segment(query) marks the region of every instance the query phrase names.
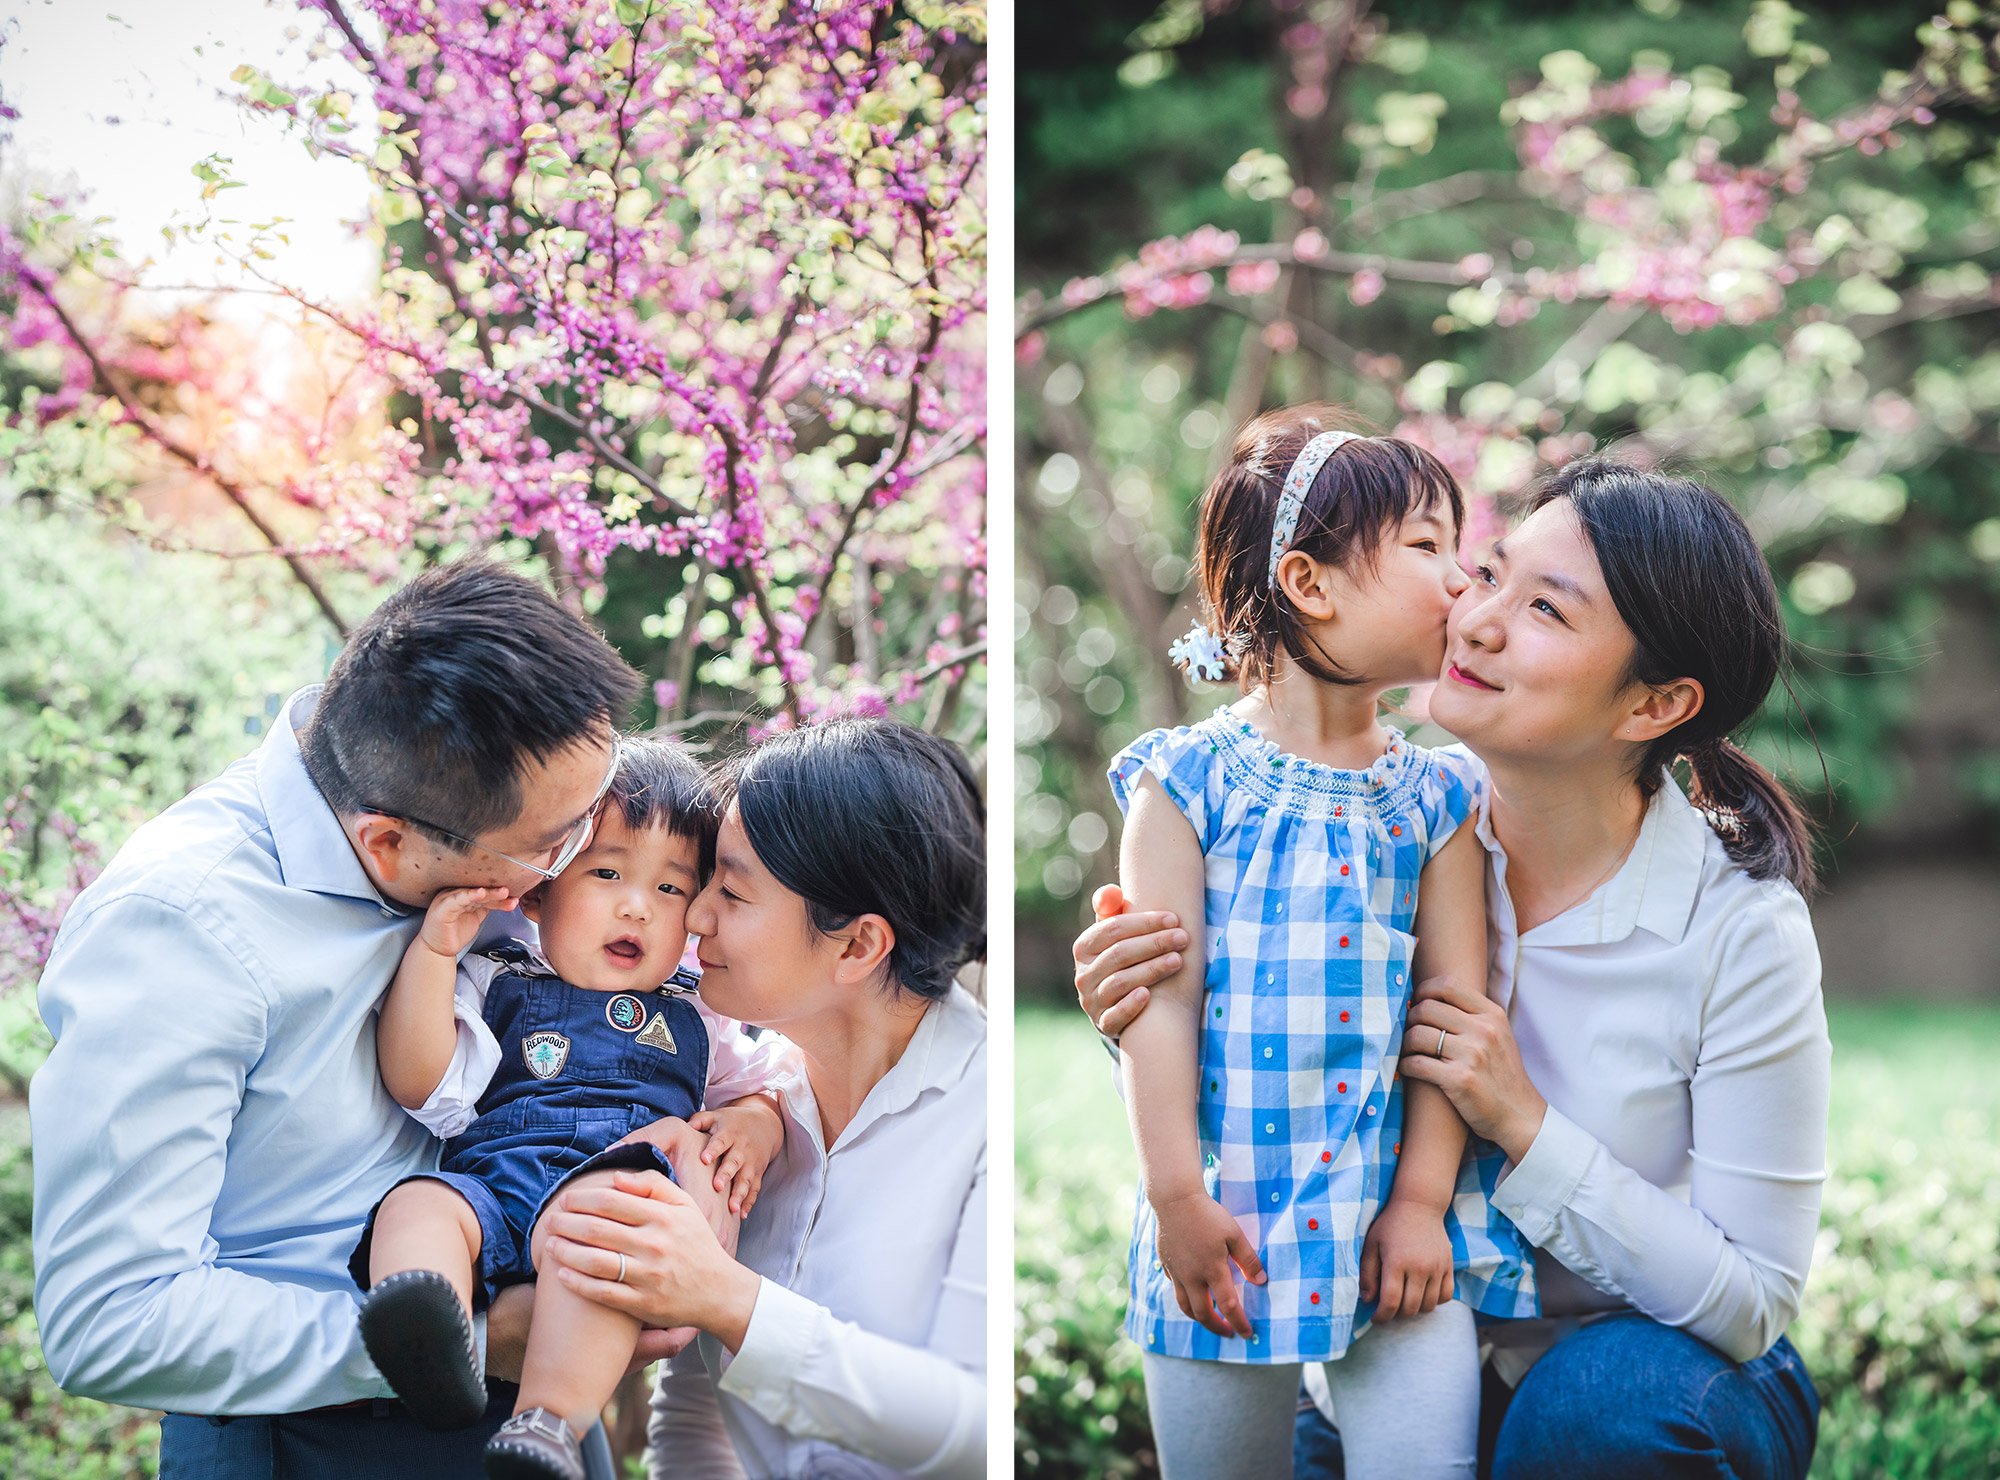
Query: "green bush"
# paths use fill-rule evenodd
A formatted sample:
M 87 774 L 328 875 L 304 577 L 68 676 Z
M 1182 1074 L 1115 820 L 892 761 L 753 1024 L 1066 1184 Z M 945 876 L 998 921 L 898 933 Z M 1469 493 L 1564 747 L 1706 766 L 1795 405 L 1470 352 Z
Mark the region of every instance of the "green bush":
M 30 1246 L 32 1189 L 24 1113 L 18 1106 L 0 1104 L 0 1461 L 8 1480 L 121 1480 L 157 1474 L 158 1432 L 153 1415 L 68 1396 L 57 1388 L 44 1365 L 32 1303 L 33 1281 Z
M 1895 1007 L 1834 1010 L 1835 1082 L 1822 1230 L 1802 1312 L 1792 1331 L 1824 1400 L 1814 1480 L 1949 1480 L 2000 1474 L 2000 1228 L 2000 1148 L 1993 1142 L 2000 1090 L 1988 1067 L 2000 1045 L 2000 1009 Z M 1107 1061 L 1079 1017 L 1031 1010 L 1018 1023 L 1016 1442 L 1020 1474 L 1055 1477 L 1155 1475 L 1137 1348 L 1119 1334 L 1125 1303 L 1125 1257 L 1136 1172 Z

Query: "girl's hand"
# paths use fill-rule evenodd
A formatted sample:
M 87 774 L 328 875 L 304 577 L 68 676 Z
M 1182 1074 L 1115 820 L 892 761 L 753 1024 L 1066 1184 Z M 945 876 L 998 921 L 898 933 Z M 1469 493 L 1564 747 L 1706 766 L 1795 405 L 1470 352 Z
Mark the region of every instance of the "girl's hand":
M 497 887 L 446 890 L 435 897 L 427 907 L 420 935 L 425 946 L 435 953 L 455 960 L 472 943 L 487 912 L 494 909 L 511 910 L 516 902 L 508 889 Z
M 756 1203 L 765 1171 L 784 1144 L 784 1121 L 773 1096 L 762 1094 L 749 1096 L 719 1108 L 698 1112 L 688 1124 L 697 1132 L 706 1132 L 707 1141 L 699 1156 L 702 1164 L 714 1166 L 713 1189 L 727 1193 L 729 1211 L 740 1217 L 747 1214 Z
M 1452 1248 L 1440 1211 L 1392 1197 L 1375 1218 L 1366 1235 L 1360 1262 L 1359 1281 L 1361 1299 L 1377 1302 L 1375 1321 L 1427 1313 L 1451 1298 L 1454 1289 Z
M 717 1336 L 732 1352 L 741 1347 L 761 1284 L 759 1277 L 725 1253 L 689 1193 L 654 1172 L 614 1172 L 611 1187 L 580 1186 L 563 1193 L 548 1218 L 549 1237 L 544 1248 L 544 1278 L 550 1269 L 565 1286 L 594 1302 L 660 1328 L 693 1326 Z M 625 1256 L 624 1280 L 618 1280 L 621 1254 Z
M 1262 1264 L 1237 1221 L 1206 1192 L 1198 1191 L 1154 1205 L 1158 1224 L 1158 1257 L 1173 1287 L 1182 1312 L 1219 1336 L 1249 1337 L 1254 1333 L 1231 1271 L 1232 1262 L 1248 1282 L 1263 1284 L 1266 1278 Z
M 1101 1034 L 1115 1039 L 1143 1011 L 1150 998 L 1149 987 L 1173 976 L 1181 965 L 1180 953 L 1189 943 L 1175 915 L 1167 912 L 1126 913 L 1123 891 L 1112 885 L 1101 888 L 1092 898 L 1096 922 L 1082 932 L 1074 942 L 1075 983 L 1080 1003 Z
M 1539 1133 L 1548 1106 L 1526 1073 L 1506 1011 L 1484 995 L 1459 986 L 1448 977 L 1427 979 L 1416 987 L 1408 1017 L 1399 1070 L 1409 1078 L 1442 1087 L 1461 1119 L 1474 1133 L 1496 1143 L 1515 1164 L 1524 1157 Z M 1443 1057 L 1438 1057 L 1439 1031 L 1446 1033 Z

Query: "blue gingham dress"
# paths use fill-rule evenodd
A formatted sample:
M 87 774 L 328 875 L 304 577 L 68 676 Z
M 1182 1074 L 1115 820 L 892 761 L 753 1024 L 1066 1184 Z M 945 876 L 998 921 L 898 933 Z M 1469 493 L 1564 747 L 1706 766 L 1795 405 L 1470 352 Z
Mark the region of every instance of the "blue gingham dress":
M 1205 859 L 1204 982 L 1197 1119 L 1208 1190 L 1239 1222 L 1267 1268 L 1268 1284 L 1242 1286 L 1253 1338 L 1219 1337 L 1181 1313 L 1157 1256 L 1157 1223 L 1140 1189 L 1131 1248 L 1127 1334 L 1149 1352 L 1252 1364 L 1337 1359 L 1367 1325 L 1357 1279 L 1364 1234 L 1388 1194 L 1400 1145 L 1404 1098 L 1396 1073 L 1410 992 L 1418 882 L 1422 868 L 1474 809 L 1473 779 L 1459 758 L 1411 745 L 1392 728 L 1387 752 L 1365 771 L 1340 770 L 1286 754 L 1226 707 L 1199 724 L 1146 733 L 1113 760 L 1109 777 L 1122 810 L 1143 773 L 1151 773 L 1192 824 Z M 1488 1198 L 1506 1163 L 1490 1143 L 1471 1144 L 1446 1224 L 1455 1252 L 1457 1296 L 1486 1316 L 1536 1315 L 1530 1247 Z

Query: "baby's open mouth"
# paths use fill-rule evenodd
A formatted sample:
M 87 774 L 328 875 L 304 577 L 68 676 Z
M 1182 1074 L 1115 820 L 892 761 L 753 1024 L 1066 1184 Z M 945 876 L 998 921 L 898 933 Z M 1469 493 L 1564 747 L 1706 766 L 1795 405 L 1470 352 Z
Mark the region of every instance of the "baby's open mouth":
M 644 954 L 642 945 L 636 938 L 627 936 L 614 940 L 605 946 L 605 952 L 616 960 L 626 964 L 635 964 Z

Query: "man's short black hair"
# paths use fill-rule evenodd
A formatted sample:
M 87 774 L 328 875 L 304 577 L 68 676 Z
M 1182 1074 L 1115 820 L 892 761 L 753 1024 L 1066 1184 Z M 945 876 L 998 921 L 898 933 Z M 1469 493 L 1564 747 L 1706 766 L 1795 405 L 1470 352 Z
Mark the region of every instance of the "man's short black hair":
M 576 744 L 610 738 L 641 679 L 602 636 L 531 580 L 485 559 L 468 558 L 428 571 L 391 596 L 355 631 L 336 662 L 300 739 L 307 774 L 339 815 L 375 810 L 407 819 L 423 835 L 450 846 L 437 827 L 474 839 L 515 822 L 522 808 L 521 777 L 530 760 L 543 762 Z

